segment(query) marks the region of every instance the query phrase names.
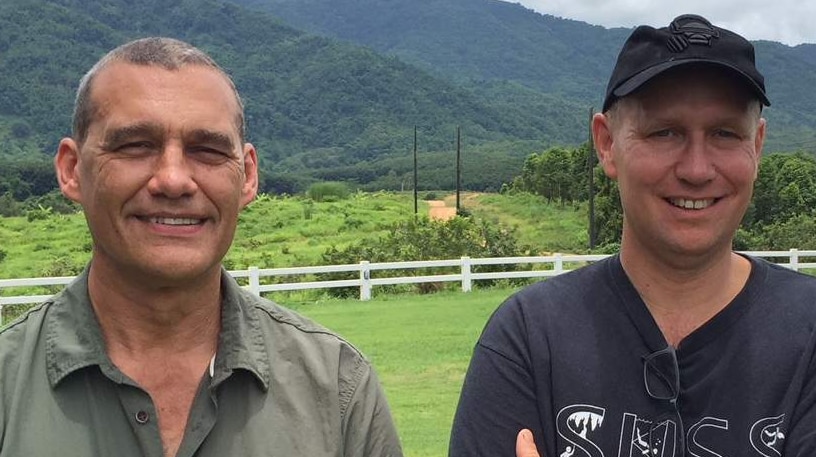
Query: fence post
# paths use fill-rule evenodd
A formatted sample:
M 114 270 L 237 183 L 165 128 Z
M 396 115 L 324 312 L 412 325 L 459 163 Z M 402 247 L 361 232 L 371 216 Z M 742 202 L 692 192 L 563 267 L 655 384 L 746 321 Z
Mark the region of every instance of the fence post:
M 366 301 L 371 299 L 371 283 L 370 276 L 369 261 L 361 261 L 360 264 L 360 300 Z
M 3 312 L 2 314 L 3 307 L 4 306 L 0 305 L 0 327 L 2 327 L 3 323 Z
M 790 268 L 795 271 L 799 271 L 799 258 L 798 249 L 794 248 L 790 249 Z
M 557 275 L 559 275 L 563 273 L 563 260 L 562 255 L 561 253 L 557 253 L 556 252 L 555 257 L 554 269 Z
M 461 258 L 462 292 L 470 292 L 472 289 L 471 266 L 471 261 L 470 257 L 466 256 L 462 256 Z
M 259 271 L 258 267 L 250 266 L 249 269 L 249 289 L 254 295 L 260 296 L 260 280 Z

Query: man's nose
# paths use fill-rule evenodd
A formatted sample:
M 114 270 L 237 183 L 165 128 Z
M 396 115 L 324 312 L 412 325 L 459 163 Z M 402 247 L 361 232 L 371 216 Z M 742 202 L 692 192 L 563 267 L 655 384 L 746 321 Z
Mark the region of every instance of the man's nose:
M 681 152 L 675 167 L 675 172 L 678 178 L 691 184 L 696 185 L 704 184 L 714 179 L 717 172 L 713 157 L 709 149 L 705 136 L 701 134 L 699 135 L 690 135 L 685 146 Z
M 169 144 L 164 147 L 156 161 L 152 176 L 148 184 L 148 189 L 151 194 L 171 198 L 179 198 L 191 195 L 197 190 L 197 184 L 194 178 L 194 171 L 181 145 Z

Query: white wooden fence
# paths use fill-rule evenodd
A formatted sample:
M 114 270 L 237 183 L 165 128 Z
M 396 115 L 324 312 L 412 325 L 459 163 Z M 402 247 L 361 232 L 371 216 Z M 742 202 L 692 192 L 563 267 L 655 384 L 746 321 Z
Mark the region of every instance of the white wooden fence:
M 228 272 L 234 277 L 247 283 L 244 287 L 258 295 L 265 292 L 350 287 L 359 288 L 360 300 L 370 300 L 373 286 L 438 282 L 460 282 L 463 293 L 471 291 L 474 281 L 492 279 L 537 278 L 555 276 L 607 257 L 607 255 L 577 255 L 555 254 L 550 256 L 490 258 L 475 258 L 463 257 L 459 259 L 423 261 L 376 263 L 365 261 L 355 264 L 264 269 L 252 267 L 246 270 L 233 270 Z M 2 310 L 4 306 L 39 303 L 47 299 L 51 295 L 28 295 L 4 296 L 4 289 L 37 287 L 42 286 L 61 286 L 69 283 L 75 277 L 50 277 L 46 278 L 0 279 L 0 324 L 2 324 Z M 749 251 L 744 254 L 768 259 L 793 270 L 816 269 L 816 250 L 804 250 L 792 249 L 788 251 Z M 301 281 L 267 284 L 261 278 L 297 276 L 355 271 L 357 279 L 314 281 Z M 436 267 L 457 267 L 459 273 L 447 274 L 415 275 L 395 277 L 378 277 L 377 272 L 389 270 L 418 270 Z M 530 265 L 529 269 L 523 270 L 488 272 L 473 272 L 472 267 L 482 265 L 507 265 L 512 264 Z

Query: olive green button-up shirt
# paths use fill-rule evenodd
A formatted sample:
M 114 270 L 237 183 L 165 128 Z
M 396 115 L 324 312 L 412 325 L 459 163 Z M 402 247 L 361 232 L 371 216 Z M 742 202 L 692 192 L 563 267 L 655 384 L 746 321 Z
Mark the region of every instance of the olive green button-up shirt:
M 298 315 L 241 289 L 230 276 L 222 273 L 222 329 L 212 375 L 205 373 L 194 401 L 178 457 L 299 456 L 402 456 L 401 448 L 384 395 L 372 367 L 355 348 L 339 336 Z M 0 333 L 0 457 L 164 457 L 156 411 L 149 395 L 123 373 L 110 360 L 88 296 L 86 271 L 67 288 Z

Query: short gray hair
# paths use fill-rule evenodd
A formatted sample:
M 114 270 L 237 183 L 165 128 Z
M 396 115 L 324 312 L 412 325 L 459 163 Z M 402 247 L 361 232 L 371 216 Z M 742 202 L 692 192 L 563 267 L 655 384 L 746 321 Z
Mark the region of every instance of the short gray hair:
M 74 140 L 81 144 L 85 141 L 89 128 L 97 109 L 91 97 L 92 84 L 96 76 L 109 65 L 116 62 L 122 62 L 145 66 L 156 66 L 169 70 L 174 71 L 188 65 L 198 65 L 212 68 L 223 75 L 233 91 L 238 107 L 238 117 L 236 121 L 242 143 L 245 137 L 245 126 L 244 105 L 230 76 L 208 55 L 194 46 L 179 40 L 163 37 L 150 37 L 129 42 L 114 49 L 104 56 L 81 78 L 76 96 L 72 122 L 72 133 Z

